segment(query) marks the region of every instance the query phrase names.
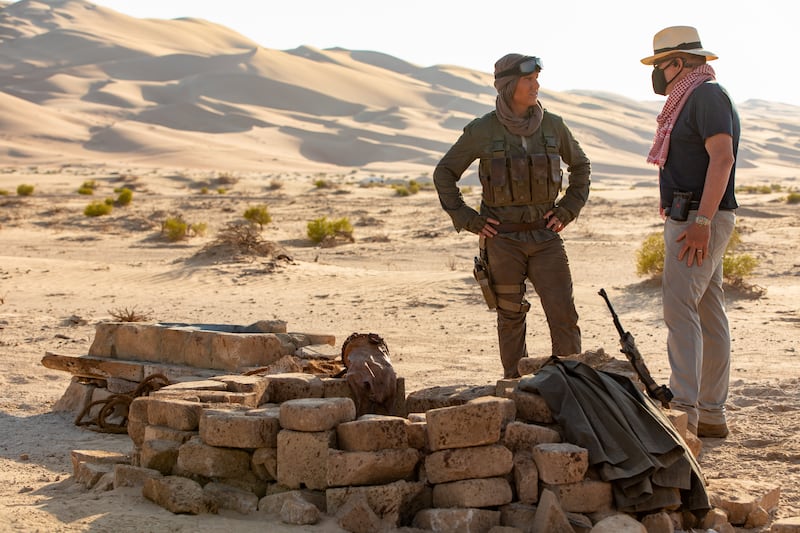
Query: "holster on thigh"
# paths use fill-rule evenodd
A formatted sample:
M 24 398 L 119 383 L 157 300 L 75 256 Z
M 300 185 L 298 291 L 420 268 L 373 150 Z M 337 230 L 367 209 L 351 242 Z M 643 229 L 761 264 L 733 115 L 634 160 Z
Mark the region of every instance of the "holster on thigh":
M 530 310 L 530 303 L 524 298 L 525 288 L 525 284 L 503 285 L 497 284 L 493 286 L 497 299 L 497 308 L 507 311 L 526 313 Z M 503 297 L 503 295 L 522 295 L 519 303 L 515 302 Z

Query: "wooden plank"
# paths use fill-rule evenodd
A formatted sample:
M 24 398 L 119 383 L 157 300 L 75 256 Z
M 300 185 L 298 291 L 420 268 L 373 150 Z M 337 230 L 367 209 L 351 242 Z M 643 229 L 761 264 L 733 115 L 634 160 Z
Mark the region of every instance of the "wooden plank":
M 114 359 L 84 355 L 85 356 L 73 356 L 46 352 L 42 360 L 43 366 L 50 369 L 68 372 L 76 376 L 104 379 L 115 377 L 135 382 L 141 382 L 144 377 L 143 363 L 139 362 Z

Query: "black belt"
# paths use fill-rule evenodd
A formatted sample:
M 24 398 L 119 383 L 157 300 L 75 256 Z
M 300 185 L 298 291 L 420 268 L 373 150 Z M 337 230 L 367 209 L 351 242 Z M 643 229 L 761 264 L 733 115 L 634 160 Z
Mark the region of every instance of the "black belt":
M 495 226 L 494 226 L 498 233 L 511 233 L 520 232 L 543 229 L 547 226 L 547 219 L 542 219 L 538 221 L 529 223 L 501 223 Z
M 700 205 L 700 201 L 693 201 L 689 203 L 689 211 L 698 210 Z M 732 211 L 735 209 L 729 208 L 718 207 L 718 211 Z M 665 215 L 669 215 L 670 210 L 670 206 L 664 206 L 664 211 Z

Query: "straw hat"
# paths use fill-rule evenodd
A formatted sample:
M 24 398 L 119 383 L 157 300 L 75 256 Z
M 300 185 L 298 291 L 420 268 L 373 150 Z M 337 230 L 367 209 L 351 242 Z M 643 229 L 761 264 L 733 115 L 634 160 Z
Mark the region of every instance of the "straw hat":
M 641 59 L 641 62 L 646 65 L 653 65 L 660 59 L 676 52 L 681 52 L 704 56 L 710 61 L 719 58 L 716 54 L 703 49 L 698 32 L 694 27 L 688 26 L 674 26 L 663 29 L 654 35 L 653 43 L 654 55 Z

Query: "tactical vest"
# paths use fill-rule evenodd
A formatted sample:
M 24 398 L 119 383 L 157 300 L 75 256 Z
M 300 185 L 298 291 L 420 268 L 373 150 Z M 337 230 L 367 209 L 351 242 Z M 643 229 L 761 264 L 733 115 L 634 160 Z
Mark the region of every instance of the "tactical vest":
M 479 166 L 479 176 L 483 191 L 483 200 L 488 206 L 497 207 L 537 204 L 553 204 L 558 196 L 562 183 L 563 174 L 560 166 L 559 139 L 554 130 L 552 118 L 545 112 L 540 128 L 530 139 L 534 146 L 530 147 L 530 154 L 511 153 L 507 144 L 504 129 L 495 115 L 491 117 L 492 129 L 491 157 L 487 158 L 482 157 Z

